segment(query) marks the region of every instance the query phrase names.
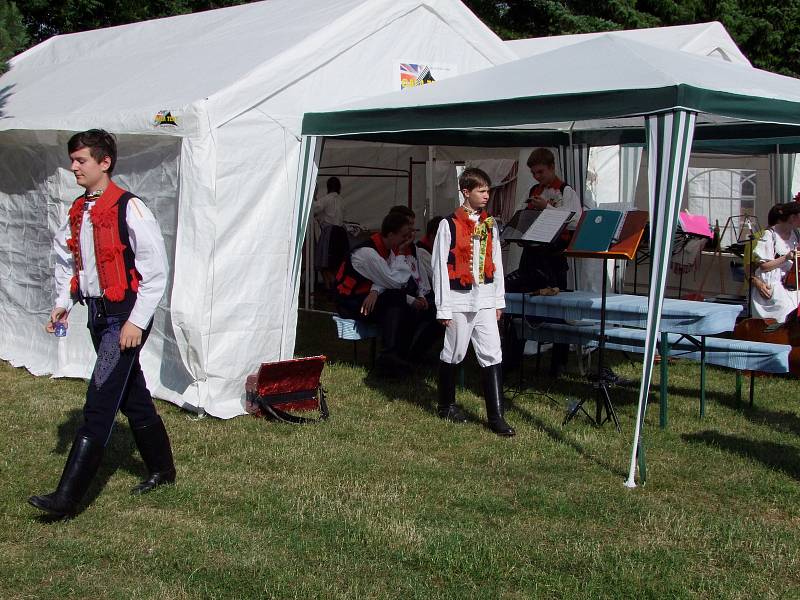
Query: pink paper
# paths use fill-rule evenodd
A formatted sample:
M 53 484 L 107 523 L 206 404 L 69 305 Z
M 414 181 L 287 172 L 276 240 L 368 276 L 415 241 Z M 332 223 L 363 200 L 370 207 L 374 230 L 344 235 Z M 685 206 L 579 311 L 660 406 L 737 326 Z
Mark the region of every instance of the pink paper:
M 694 215 L 684 211 L 679 213 L 679 219 L 681 228 L 685 233 L 703 236 L 709 238 L 713 237 L 709 222 L 707 217 L 703 215 Z

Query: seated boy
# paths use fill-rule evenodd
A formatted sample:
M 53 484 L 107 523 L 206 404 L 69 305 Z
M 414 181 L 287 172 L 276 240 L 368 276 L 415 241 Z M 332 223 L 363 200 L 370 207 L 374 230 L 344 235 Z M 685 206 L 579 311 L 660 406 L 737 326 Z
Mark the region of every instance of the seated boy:
M 390 252 L 398 254 L 413 241 L 413 232 L 405 215 L 389 214 L 383 220 L 380 233 L 376 233 L 349 253 L 339 269 L 336 280 L 337 310 L 342 317 L 379 323 L 382 328 L 382 348 L 378 360 L 378 366 L 383 369 L 407 368 L 408 364 L 401 357 L 407 347 L 407 323 L 414 320 L 406 300 L 406 287 L 411 277 L 410 268 L 401 264 L 390 265 Z

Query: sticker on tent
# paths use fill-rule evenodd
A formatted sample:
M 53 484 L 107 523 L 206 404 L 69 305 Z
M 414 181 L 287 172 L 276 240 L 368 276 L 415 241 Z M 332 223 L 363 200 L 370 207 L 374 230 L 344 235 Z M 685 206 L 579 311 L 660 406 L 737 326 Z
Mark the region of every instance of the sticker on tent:
M 178 125 L 176 118 L 171 114 L 171 111 L 166 110 L 162 110 L 157 113 L 154 118 L 154 125 L 158 127 L 161 126 L 172 126 L 177 127 Z
M 401 89 L 420 86 L 435 81 L 429 66 L 425 65 L 409 63 L 400 63 L 400 79 Z
M 454 64 L 439 64 L 404 61 L 399 59 L 395 64 L 396 69 L 393 73 L 399 73 L 400 79 L 400 89 L 416 87 L 444 79 L 457 75 L 458 70 Z

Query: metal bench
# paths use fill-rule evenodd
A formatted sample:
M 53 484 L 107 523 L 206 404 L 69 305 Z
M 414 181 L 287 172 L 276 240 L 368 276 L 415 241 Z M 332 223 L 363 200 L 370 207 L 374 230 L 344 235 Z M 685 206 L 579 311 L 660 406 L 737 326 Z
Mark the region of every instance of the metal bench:
M 700 416 L 705 414 L 705 364 L 711 364 L 736 370 L 737 376 L 736 389 L 737 401 L 741 402 L 741 378 L 743 370 L 751 372 L 750 403 L 753 404 L 753 372 L 782 373 L 789 372 L 788 356 L 792 346 L 706 336 L 696 336 L 674 333 L 661 333 L 660 353 L 662 358 L 662 397 L 666 399 L 667 368 L 669 356 L 700 361 L 701 369 L 700 392 Z M 593 347 L 599 343 L 600 325 L 593 321 L 582 321 L 571 323 L 531 322 L 514 319 L 518 334 L 522 339 L 533 340 L 541 343 L 554 342 L 567 343 Z M 640 353 L 644 351 L 646 331 L 638 328 L 606 326 L 606 349 Z
M 338 338 L 344 340 L 353 341 L 353 361 L 356 365 L 358 361 L 358 342 L 364 340 L 371 340 L 371 368 L 374 368 L 376 355 L 376 339 L 381 335 L 381 329 L 379 325 L 362 321 L 340 317 L 339 315 L 333 315 L 332 318 L 336 325 Z

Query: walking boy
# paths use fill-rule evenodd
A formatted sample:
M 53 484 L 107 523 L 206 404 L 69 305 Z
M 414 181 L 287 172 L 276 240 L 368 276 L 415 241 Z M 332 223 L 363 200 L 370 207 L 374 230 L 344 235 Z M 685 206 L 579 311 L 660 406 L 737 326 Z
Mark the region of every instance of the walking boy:
M 453 214 L 443 219 L 437 232 L 432 253 L 433 282 L 437 311 L 437 319 L 446 327 L 444 345 L 440 358 L 437 413 L 441 418 L 455 422 L 466 422 L 465 414 L 455 405 L 455 373 L 457 365 L 463 360 L 471 340 L 481 369 L 488 421 L 491 430 L 501 436 L 514 436 L 516 431 L 505 422 L 502 399 L 501 345 L 497 323 L 505 306 L 503 269 L 498 229 L 494 221 L 484 210 L 489 198 L 490 179 L 486 173 L 477 168 L 467 168 L 460 177 L 458 185 L 465 201 Z
M 67 325 L 69 311 L 76 302 L 87 303 L 88 327 L 98 357 L 88 386 L 81 425 L 72 446 L 61 479 L 54 493 L 29 497 L 29 503 L 54 517 L 76 515 L 79 504 L 97 471 L 119 409 L 127 416 L 138 448 L 150 475 L 131 491 L 135 494 L 145 493 L 162 484 L 174 482 L 176 476 L 169 439 L 163 423 L 156 411 L 139 363 L 139 353 L 150 331 L 154 312 L 164 292 L 168 270 L 164 242 L 154 217 L 140 199 L 116 186 L 110 178 L 116 162 L 117 151 L 115 138 L 105 131 L 94 129 L 73 135 L 68 144 L 71 167 L 78 184 L 86 190 L 71 206 L 67 220 L 56 236 L 54 246 L 56 256 L 55 279 L 57 299 L 46 329 L 52 333 L 57 322 Z

